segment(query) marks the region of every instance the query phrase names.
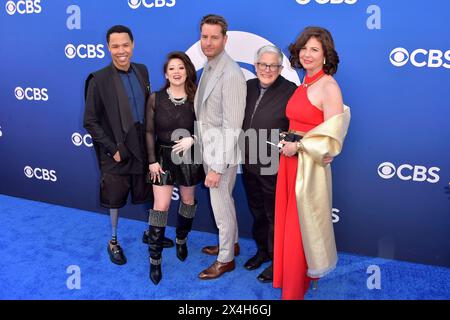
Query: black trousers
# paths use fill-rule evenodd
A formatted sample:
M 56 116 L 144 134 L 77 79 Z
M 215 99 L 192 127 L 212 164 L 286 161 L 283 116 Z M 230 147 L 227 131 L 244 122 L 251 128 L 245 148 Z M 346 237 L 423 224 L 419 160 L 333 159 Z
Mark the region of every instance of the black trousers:
M 277 175 L 263 175 L 247 169 L 243 165 L 243 174 L 244 182 L 248 203 L 252 214 L 254 218 L 253 227 L 253 237 L 257 244 L 258 250 L 266 253 L 273 257 L 274 230 L 275 195 Z

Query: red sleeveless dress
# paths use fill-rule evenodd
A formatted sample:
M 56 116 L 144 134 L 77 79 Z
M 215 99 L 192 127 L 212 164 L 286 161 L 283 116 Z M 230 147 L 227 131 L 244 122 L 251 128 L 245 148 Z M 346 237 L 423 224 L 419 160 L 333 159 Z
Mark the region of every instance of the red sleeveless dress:
M 298 160 L 297 156 L 289 157 L 281 155 L 276 188 L 275 220 L 274 225 L 274 271 L 273 286 L 276 288 L 282 288 L 282 300 L 299 300 L 304 298 L 304 294 L 307 292 L 311 279 L 306 275 L 307 269 L 307 265 L 302 243 L 302 239 L 297 210 L 297 202 L 295 192 Z M 323 112 L 311 103 L 307 96 L 307 88 L 300 85 L 289 100 L 286 109 L 286 115 L 290 122 L 289 129 L 292 130 L 306 132 L 320 124 L 324 121 L 324 117 Z M 324 74 L 323 69 L 311 77 L 306 76 L 304 83 L 312 83 Z

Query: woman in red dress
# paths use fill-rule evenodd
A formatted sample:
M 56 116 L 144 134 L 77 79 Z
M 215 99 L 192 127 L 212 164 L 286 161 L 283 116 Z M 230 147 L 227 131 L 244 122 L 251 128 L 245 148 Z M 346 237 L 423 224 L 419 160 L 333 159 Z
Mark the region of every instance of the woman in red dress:
M 331 263 L 322 270 L 311 270 L 308 259 L 308 252 L 305 253 L 305 238 L 303 234 L 308 226 L 302 225 L 303 221 L 299 220 L 298 202 L 305 199 L 299 199 L 296 189 L 303 178 L 301 173 L 297 176 L 300 152 L 308 153 L 304 144 L 306 139 L 304 138 L 298 142 L 289 142 L 282 140 L 281 156 L 277 184 L 276 193 L 274 255 L 274 278 L 273 287 L 282 289 L 282 299 L 303 299 L 311 280 L 316 280 L 332 270 L 335 266 L 337 261 L 334 238 L 334 234 L 329 235 L 329 225 L 327 230 L 330 240 L 325 244 L 331 247 Z M 286 115 L 290 122 L 289 130 L 302 136 L 332 117 L 343 113 L 344 108 L 340 88 L 332 76 L 336 72 L 339 61 L 331 34 L 327 30 L 317 27 L 307 27 L 294 43 L 289 48 L 291 55 L 290 59 L 292 67 L 305 70 L 306 75 L 303 82 L 294 93 L 287 104 Z M 321 159 L 320 166 L 329 168 L 329 163 L 338 152 L 326 152 Z M 316 247 L 322 245 L 321 241 L 313 240 Z M 331 224 L 331 207 L 329 213 L 329 224 Z

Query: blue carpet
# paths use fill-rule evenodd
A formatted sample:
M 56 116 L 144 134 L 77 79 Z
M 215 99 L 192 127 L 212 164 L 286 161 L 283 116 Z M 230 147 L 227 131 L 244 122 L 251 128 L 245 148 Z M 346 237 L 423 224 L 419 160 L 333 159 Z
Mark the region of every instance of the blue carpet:
M 256 249 L 252 239 L 240 239 L 241 255 L 236 258 L 237 269 L 215 280 L 203 281 L 197 279 L 198 273 L 214 261 L 214 257 L 203 255 L 200 250 L 203 245 L 216 243 L 218 237 L 214 234 L 192 231 L 189 237 L 189 258 L 183 263 L 176 258 L 174 248 L 165 249 L 163 255 L 163 280 L 155 287 L 148 278 L 148 259 L 147 248 L 141 241 L 142 232 L 146 226 L 144 222 L 121 218 L 119 222 L 119 237 L 129 262 L 122 267 L 110 263 L 106 248 L 110 235 L 109 216 L 38 202 L 0 195 L 0 246 L 1 250 L 0 279 L 0 299 L 135 299 L 242 300 L 279 300 L 282 290 L 273 288 L 271 284 L 261 284 L 255 278 L 267 264 L 254 271 L 248 271 L 243 268 L 245 261 L 253 255 Z M 450 269 L 446 268 L 340 253 L 337 269 L 319 282 L 318 291 L 309 290 L 305 298 L 311 300 L 334 299 L 362 299 L 366 300 L 403 299 L 450 299 Z M 67 289 L 67 280 L 73 274 L 66 271 L 70 265 L 79 266 L 81 275 L 81 289 Z M 378 266 L 381 272 L 380 289 L 368 289 L 367 280 L 372 274 L 366 272 L 371 264 Z M 176 229 L 168 226 L 166 234 L 174 239 Z

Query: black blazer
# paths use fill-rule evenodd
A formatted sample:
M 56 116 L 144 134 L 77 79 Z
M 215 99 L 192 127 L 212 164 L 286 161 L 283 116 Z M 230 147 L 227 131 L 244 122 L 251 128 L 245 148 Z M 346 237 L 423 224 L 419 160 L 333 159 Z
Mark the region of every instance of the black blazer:
M 297 87 L 293 82 L 286 80 L 281 74 L 264 94 L 252 119 L 252 115 L 255 109 L 255 105 L 260 93 L 259 79 L 255 78 L 247 81 L 247 92 L 245 116 L 243 124 L 243 128 L 244 132 L 249 129 L 267 129 L 267 136 L 264 136 L 265 140 L 274 142 L 270 135 L 270 129 L 279 129 L 283 131 L 288 130 L 289 122 L 286 116 L 286 104 Z M 249 148 L 248 141 L 246 141 L 245 148 L 245 169 L 255 172 L 260 172 L 259 168 L 270 165 L 261 165 L 258 157 L 257 164 L 249 165 Z M 257 150 L 259 156 L 259 146 L 264 145 L 269 155 L 274 152 L 278 153 L 276 148 L 265 143 L 265 141 L 259 141 L 259 133 L 257 133 Z
M 132 157 L 138 161 L 146 164 L 145 145 L 142 146 L 143 138 L 142 133 L 137 131 L 133 120 L 126 92 L 117 70 L 112 63 L 110 65 L 89 75 L 85 82 L 85 102 L 84 127 L 88 131 L 92 138 L 101 172 L 106 172 L 119 174 L 136 173 L 131 171 L 131 161 L 127 161 Z M 145 65 L 132 62 L 131 66 L 135 72 L 145 94 L 145 98 L 147 102 L 150 92 L 150 87 L 148 71 Z M 112 158 L 117 151 L 120 153 L 122 160 L 119 164 Z

